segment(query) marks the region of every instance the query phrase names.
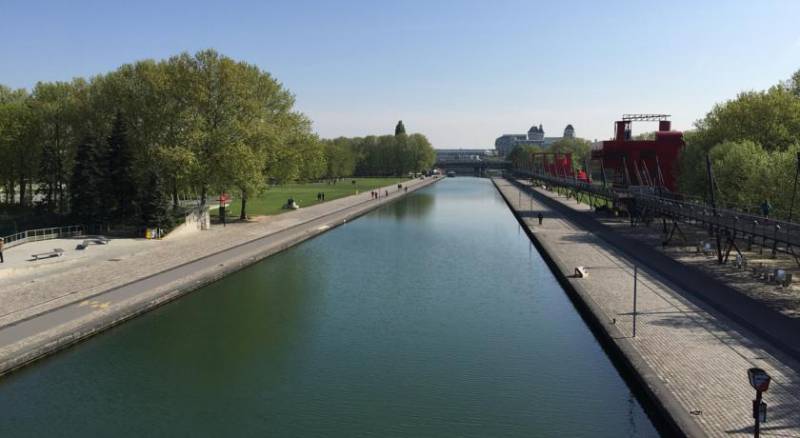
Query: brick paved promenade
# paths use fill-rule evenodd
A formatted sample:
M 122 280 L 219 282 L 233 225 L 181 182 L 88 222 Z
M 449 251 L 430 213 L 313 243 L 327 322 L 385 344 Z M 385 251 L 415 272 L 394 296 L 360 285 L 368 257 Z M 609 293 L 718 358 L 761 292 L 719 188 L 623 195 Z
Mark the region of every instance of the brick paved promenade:
M 395 186 L 385 188 L 391 195 L 372 201 L 370 193 L 363 193 L 248 223 L 235 223 L 175 239 L 148 242 L 145 251 L 139 245 L 136 252 L 93 263 L 75 261 L 30 275 L 6 275 L 1 278 L 0 299 L 0 375 L 56 349 L 101 330 L 197 287 L 324 231 L 403 195 Z M 409 193 L 437 181 L 432 178 L 408 180 L 404 185 Z M 15 250 L 27 255 L 26 244 L 11 249 L 6 253 L 13 258 Z M 85 251 L 99 250 L 92 246 Z
M 605 331 L 635 369 L 638 375 L 683 430 L 690 436 L 752 436 L 751 401 L 755 394 L 747 382 L 746 370 L 751 367 L 764 367 L 774 380 L 763 400 L 769 405 L 767 423 L 762 426 L 762 436 L 800 436 L 800 368 L 794 360 L 775 351 L 765 341 L 712 310 L 702 308 L 686 299 L 676 286 L 645 269 L 639 268 L 637 332 L 632 338 L 633 262 L 606 242 L 568 221 L 561 212 L 548 208 L 538 197 L 557 199 L 564 208 L 586 211 L 589 207 L 536 188 L 536 196 L 530 196 L 503 179 L 494 179 L 497 186 L 565 277 L 571 277 L 576 266 L 586 266 L 588 277 L 566 279 L 598 320 Z M 539 226 L 536 216 L 540 211 L 545 215 L 543 225 Z

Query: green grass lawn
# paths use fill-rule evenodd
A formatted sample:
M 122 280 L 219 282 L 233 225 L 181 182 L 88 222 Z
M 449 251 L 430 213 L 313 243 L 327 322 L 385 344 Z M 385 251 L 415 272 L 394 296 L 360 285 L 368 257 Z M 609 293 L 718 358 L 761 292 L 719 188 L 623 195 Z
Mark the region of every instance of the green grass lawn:
M 288 184 L 277 186 L 272 186 L 256 197 L 248 199 L 246 212 L 248 216 L 274 215 L 289 211 L 281 208 L 286 202 L 288 198 L 292 198 L 303 208 L 320 203 L 316 200 L 317 193 L 321 192 L 325 193 L 325 201 L 329 201 L 358 193 L 364 193 L 380 187 L 401 183 L 408 180 L 408 178 L 347 178 L 339 181 L 335 184 L 330 184 L 326 182 L 314 183 Z M 227 208 L 227 218 L 232 219 L 239 217 L 241 206 L 240 200 L 236 199 Z M 211 211 L 212 216 L 218 216 L 218 210 Z M 356 180 L 356 184 L 351 183 Z

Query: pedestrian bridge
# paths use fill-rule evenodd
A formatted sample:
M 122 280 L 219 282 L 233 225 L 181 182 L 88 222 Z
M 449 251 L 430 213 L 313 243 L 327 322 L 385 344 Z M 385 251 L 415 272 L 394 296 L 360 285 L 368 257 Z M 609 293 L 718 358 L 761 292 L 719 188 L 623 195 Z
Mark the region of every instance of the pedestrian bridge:
M 487 170 L 510 170 L 512 167 L 510 161 L 504 160 L 436 160 L 435 167 L 442 169 L 446 172 L 453 171 L 457 174 L 464 175 L 484 176 Z

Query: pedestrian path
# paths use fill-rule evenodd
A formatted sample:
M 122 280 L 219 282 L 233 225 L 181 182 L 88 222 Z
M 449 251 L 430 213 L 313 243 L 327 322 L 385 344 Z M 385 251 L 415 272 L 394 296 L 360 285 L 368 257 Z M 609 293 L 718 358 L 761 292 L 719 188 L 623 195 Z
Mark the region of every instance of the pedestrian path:
M 591 310 L 646 384 L 683 430 L 690 435 L 707 436 L 752 436 L 751 401 L 756 393 L 748 384 L 746 370 L 752 367 L 764 368 L 772 377 L 772 384 L 763 399 L 769 406 L 767 423 L 761 426 L 762 436 L 800 436 L 800 380 L 798 363 L 787 357 L 777 357 L 766 350 L 764 341 L 725 318 L 686 300 L 673 284 L 644 269 L 638 269 L 636 334 L 633 338 L 633 261 L 618 252 L 606 242 L 570 222 L 559 212 L 538 201 L 537 197 L 548 197 L 563 201 L 554 193 L 535 188 L 536 196 L 530 196 L 504 179 L 495 179 L 495 184 L 566 278 L 571 277 L 576 266 L 584 266 L 588 274 L 587 278 L 567 278 L 569 282 Z M 587 206 L 571 203 L 568 208 L 588 210 Z M 541 227 L 536 216 L 540 211 L 545 216 Z
M 67 270 L 60 270 L 33 280 L 14 281 L 13 276 L 0 280 L 5 283 L 0 292 L 0 373 L 40 356 L 56 347 L 100 330 L 230 272 L 331 228 L 386 202 L 391 202 L 403 195 L 395 186 L 384 189 L 391 191 L 389 196 L 374 201 L 368 193 L 343 198 L 254 222 L 229 224 L 180 239 L 154 242 L 149 249 L 97 263 L 76 262 Z M 434 182 L 433 178 L 404 182 L 410 193 Z

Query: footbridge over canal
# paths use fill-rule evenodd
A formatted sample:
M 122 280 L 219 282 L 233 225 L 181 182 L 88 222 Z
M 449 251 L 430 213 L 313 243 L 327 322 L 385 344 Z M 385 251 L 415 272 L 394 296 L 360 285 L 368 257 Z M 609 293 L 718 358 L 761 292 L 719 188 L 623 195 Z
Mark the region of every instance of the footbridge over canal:
M 448 160 L 436 159 L 435 167 L 448 172 L 452 171 L 459 175 L 484 176 L 488 170 L 495 170 L 499 172 L 505 170 L 511 170 L 512 166 L 510 161 L 499 159 L 475 160 L 464 159 L 454 160 Z

